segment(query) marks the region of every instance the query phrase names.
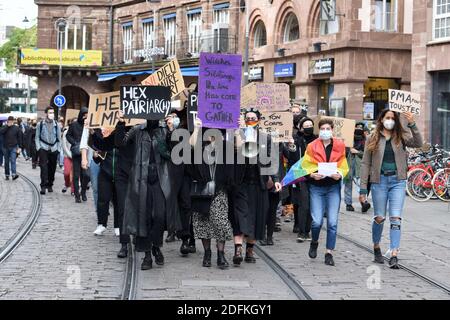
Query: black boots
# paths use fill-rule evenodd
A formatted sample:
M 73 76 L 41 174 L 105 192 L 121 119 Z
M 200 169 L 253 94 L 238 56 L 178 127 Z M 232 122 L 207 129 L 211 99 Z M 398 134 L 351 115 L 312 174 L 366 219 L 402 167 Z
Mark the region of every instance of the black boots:
M 229 267 L 229 265 L 226 259 L 225 258 L 224 251 L 217 251 L 217 265 L 221 270 L 225 269 Z
M 399 269 L 398 263 L 398 259 L 397 256 L 392 256 L 389 261 L 389 267 L 392 269 Z
M 88 201 L 87 200 L 86 192 L 85 191 L 83 192 L 82 190 L 81 195 L 81 197 L 84 202 Z
M 183 256 L 187 256 L 190 252 L 189 249 L 189 245 L 188 240 L 184 240 L 183 239 L 182 244 L 180 248 L 180 252 Z
M 346 207 L 346 211 L 350 211 L 351 212 L 355 211 L 354 207 L 350 204 L 347 204 Z
M 370 203 L 366 201 L 367 202 L 361 203 L 362 210 L 362 213 L 366 213 L 371 207 Z
M 191 238 L 189 241 L 188 247 L 189 253 L 196 253 L 196 249 L 195 240 L 194 238 Z
M 164 265 L 164 257 L 159 247 L 153 246 L 152 249 L 152 253 L 155 258 L 155 263 L 158 265 Z
M 246 251 L 245 262 L 250 263 L 256 263 L 256 258 L 254 257 L 253 246 L 249 247 L 247 245 Z
M 126 258 L 128 254 L 128 245 L 124 243 L 123 243 L 121 248 L 117 255 L 118 258 Z
M 309 252 L 309 257 L 313 259 L 314 259 L 318 256 L 317 255 L 318 242 L 311 242 Z
M 233 257 L 233 264 L 237 266 L 240 265 L 243 260 L 242 251 L 242 245 L 235 245 L 235 253 Z
M 381 250 L 380 248 L 374 248 L 374 262 L 381 264 L 384 264 L 384 259 L 382 255 Z
M 47 189 L 49 193 L 52 193 L 53 191 L 52 186 L 48 186 Z
M 145 256 L 141 265 L 141 270 L 147 270 L 152 269 L 152 262 L 151 251 L 147 251 L 146 253 L 145 251 Z
M 335 265 L 333 257 L 331 253 L 326 253 L 325 256 L 325 264 L 330 266 L 334 266 Z
M 210 249 L 206 249 L 208 250 L 205 250 L 203 260 L 203 267 L 211 267 L 211 255 L 212 253 Z
M 81 203 L 81 200 L 80 195 L 75 195 L 75 202 L 77 203 Z

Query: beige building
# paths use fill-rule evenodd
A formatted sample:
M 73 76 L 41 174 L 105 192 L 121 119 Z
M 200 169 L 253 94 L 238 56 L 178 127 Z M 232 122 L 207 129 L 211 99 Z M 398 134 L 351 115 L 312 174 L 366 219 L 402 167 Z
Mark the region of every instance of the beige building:
M 412 42 L 412 81 L 411 86 L 413 91 L 421 95 L 423 114 L 420 118 L 420 122 L 425 130 L 426 138 L 434 144 L 439 143 L 449 150 L 450 146 L 450 36 L 450 0 L 414 0 L 414 24 Z
M 280 0 L 266 1 L 248 0 L 250 32 L 250 79 L 254 81 L 281 82 L 289 83 L 291 90 L 291 98 L 306 102 L 309 106 L 309 115 L 320 113 L 358 119 L 363 119 L 363 109 L 368 121 L 387 105 L 387 92 L 388 88 L 409 90 L 411 81 L 411 64 L 412 0 L 349 0 L 327 1 L 323 4 L 335 6 L 335 10 L 321 10 L 320 1 L 314 0 Z M 241 34 L 245 29 L 245 18 L 241 18 Z M 244 45 L 241 41 L 241 52 Z

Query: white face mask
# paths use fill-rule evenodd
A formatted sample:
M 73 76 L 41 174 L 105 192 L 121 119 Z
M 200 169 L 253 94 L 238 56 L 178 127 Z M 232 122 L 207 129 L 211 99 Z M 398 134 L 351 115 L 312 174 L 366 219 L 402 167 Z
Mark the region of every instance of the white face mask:
M 49 114 L 47 115 L 48 119 L 53 120 L 54 120 L 55 115 L 53 114 Z
M 320 130 L 319 134 L 319 138 L 322 140 L 328 140 L 332 138 L 332 131 L 330 130 Z
M 388 120 L 384 120 L 383 123 L 384 127 L 388 130 L 392 130 L 393 129 L 395 125 L 395 121 L 391 119 L 386 119 Z

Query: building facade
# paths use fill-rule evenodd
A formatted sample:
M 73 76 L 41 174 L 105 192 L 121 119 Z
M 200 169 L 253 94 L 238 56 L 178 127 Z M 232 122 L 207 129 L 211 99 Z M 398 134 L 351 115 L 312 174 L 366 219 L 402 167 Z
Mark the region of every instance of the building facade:
M 420 93 L 422 102 L 423 116 L 421 116 L 420 121 L 425 130 L 427 138 L 434 144 L 442 144 L 446 149 L 450 149 L 450 59 L 448 58 L 450 54 L 450 0 L 414 0 L 414 25 L 412 43 L 412 91 Z
M 410 90 L 411 74 L 412 0 L 343 0 L 323 2 L 331 7 L 321 8 L 321 2 L 316 0 L 248 0 L 249 13 L 250 63 L 249 77 L 251 81 L 284 82 L 290 85 L 292 99 L 305 102 L 309 107 L 309 115 L 322 114 L 358 119 L 373 120 L 388 103 L 388 88 Z M 241 18 L 241 32 L 245 31 L 245 18 Z M 240 42 L 240 51 L 244 50 L 244 43 Z

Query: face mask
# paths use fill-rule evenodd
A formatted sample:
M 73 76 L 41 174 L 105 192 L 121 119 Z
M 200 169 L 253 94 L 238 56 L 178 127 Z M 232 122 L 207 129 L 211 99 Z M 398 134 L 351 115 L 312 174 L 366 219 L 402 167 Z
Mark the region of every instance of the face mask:
M 355 136 L 362 136 L 364 134 L 364 130 L 362 129 L 355 129 L 355 134 L 354 132 Z
M 295 114 L 293 117 L 293 121 L 294 127 L 298 127 L 297 126 L 302 118 L 303 118 L 302 115 L 298 114 Z
M 174 117 L 173 120 L 173 125 L 176 130 L 179 126 L 180 124 L 180 118 L 176 117 Z
M 303 131 L 305 135 L 312 135 L 314 131 L 314 128 L 312 127 L 308 127 L 310 128 L 304 128 Z
M 330 130 L 320 130 L 319 137 L 322 140 L 328 140 L 332 138 L 332 131 Z
M 245 122 L 247 127 L 255 127 L 257 126 L 259 122 L 257 121 L 247 121 Z
M 48 119 L 53 120 L 54 120 L 55 115 L 53 114 L 49 114 L 47 115 Z
M 391 119 L 386 119 L 388 120 L 384 120 L 383 123 L 384 127 L 388 130 L 392 130 L 393 129 L 395 125 L 395 121 Z

